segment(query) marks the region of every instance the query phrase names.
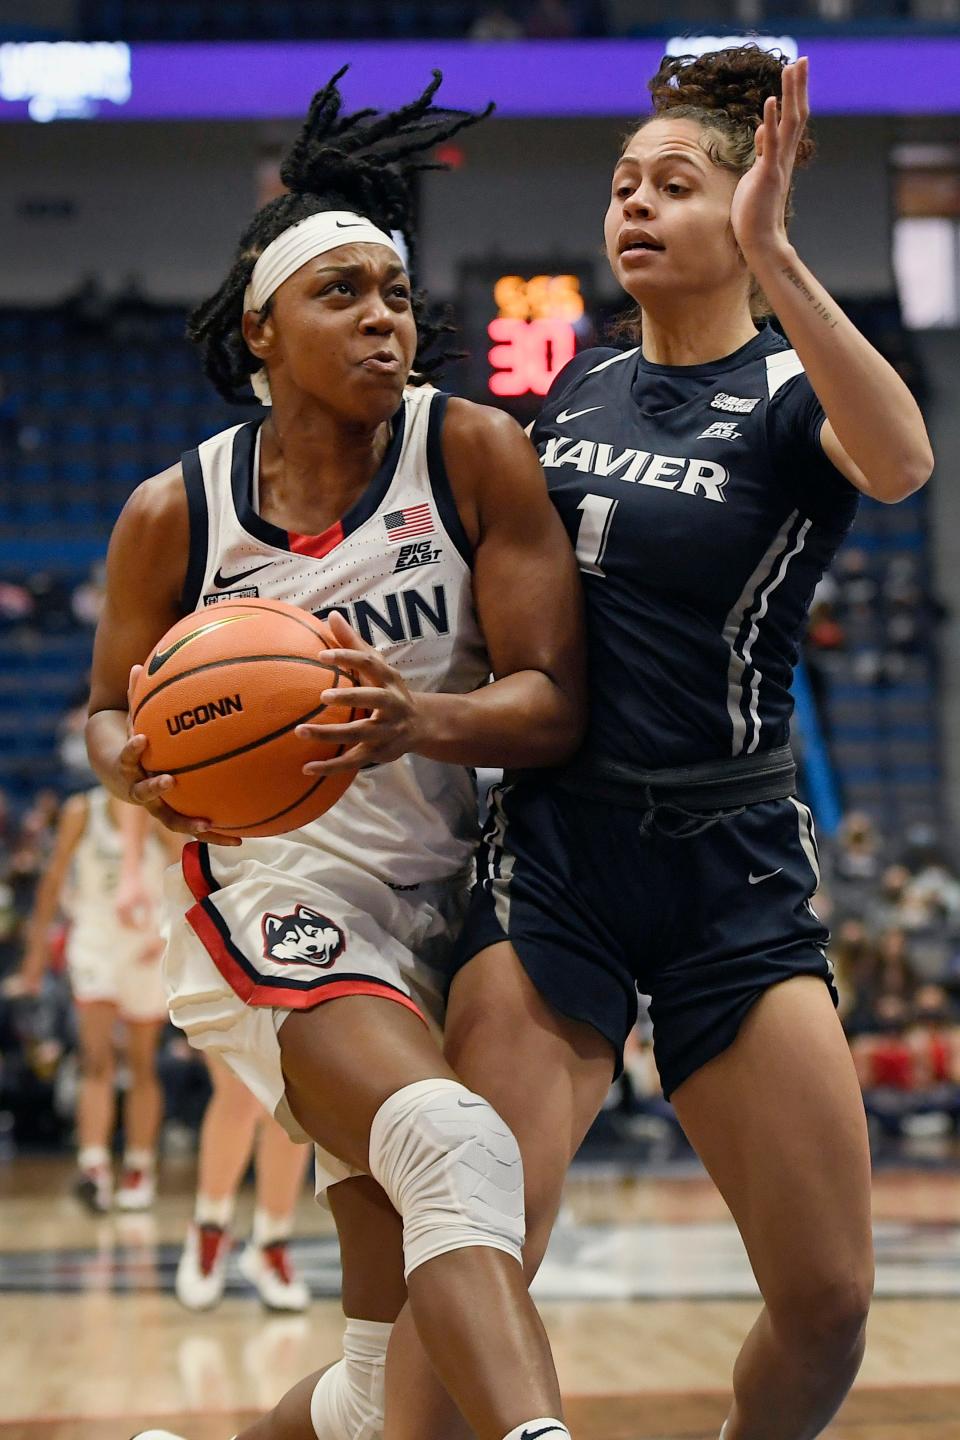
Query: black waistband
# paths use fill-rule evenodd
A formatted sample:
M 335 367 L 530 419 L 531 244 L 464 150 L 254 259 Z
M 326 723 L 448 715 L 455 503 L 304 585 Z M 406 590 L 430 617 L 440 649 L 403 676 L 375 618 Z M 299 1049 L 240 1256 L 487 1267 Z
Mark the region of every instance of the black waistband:
M 584 797 L 622 806 L 650 810 L 662 805 L 669 805 L 704 814 L 790 796 L 795 792 L 796 766 L 789 744 L 766 752 L 668 769 L 646 770 L 623 763 L 599 758 L 583 757 L 555 775 L 556 782 L 562 789 Z

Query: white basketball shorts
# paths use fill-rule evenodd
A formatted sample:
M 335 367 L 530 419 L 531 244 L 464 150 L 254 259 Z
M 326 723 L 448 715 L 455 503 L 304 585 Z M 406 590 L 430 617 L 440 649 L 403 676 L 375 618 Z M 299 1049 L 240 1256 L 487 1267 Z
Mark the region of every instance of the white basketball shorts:
M 384 996 L 411 1009 L 439 1032 L 442 1016 L 445 962 L 465 911 L 469 875 L 395 889 L 366 870 L 329 853 L 314 850 L 308 878 L 301 847 L 291 847 L 286 865 L 283 848 L 274 843 L 270 862 L 244 858 L 243 849 L 219 851 L 193 842 L 184 848 L 182 868 L 167 871 L 166 896 L 171 931 L 163 968 L 171 1018 L 197 1050 L 216 1052 L 296 1141 L 309 1141 L 286 1104 L 277 1031 L 293 1009 L 309 1009 L 328 1000 L 354 994 Z M 317 1149 L 317 1192 L 359 1171 Z
M 167 1020 L 167 1004 L 162 972 L 162 942 L 156 931 L 142 931 L 103 925 L 95 938 L 74 932 L 68 934 L 66 949 L 67 970 L 74 999 L 78 1005 L 100 1002 L 114 1004 L 125 1020 L 135 1023 Z

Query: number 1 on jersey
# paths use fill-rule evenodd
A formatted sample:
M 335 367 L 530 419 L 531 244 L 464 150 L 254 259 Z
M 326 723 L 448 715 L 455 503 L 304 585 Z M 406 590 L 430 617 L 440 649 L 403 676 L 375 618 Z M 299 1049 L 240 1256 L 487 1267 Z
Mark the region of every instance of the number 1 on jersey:
M 606 548 L 613 516 L 619 501 L 595 494 L 585 494 L 578 507 L 582 514 L 577 536 L 575 551 L 581 571 L 602 577 L 606 575 L 601 565 Z

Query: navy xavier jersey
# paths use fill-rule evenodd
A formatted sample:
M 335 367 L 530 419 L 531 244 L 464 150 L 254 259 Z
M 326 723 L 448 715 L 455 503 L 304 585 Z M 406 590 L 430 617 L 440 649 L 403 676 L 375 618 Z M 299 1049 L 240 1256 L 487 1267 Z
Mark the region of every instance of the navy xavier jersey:
M 793 349 L 767 325 L 751 341 L 727 358 L 697 366 L 662 366 L 645 361 L 639 348 L 625 352 L 597 349 L 580 353 L 559 375 L 532 430 L 551 495 L 575 547 L 586 593 L 590 660 L 591 721 L 586 753 L 646 768 L 663 768 L 764 751 L 787 742 L 792 704 L 789 688 L 812 592 L 854 519 L 859 494 L 827 459 L 818 441 L 824 413 Z

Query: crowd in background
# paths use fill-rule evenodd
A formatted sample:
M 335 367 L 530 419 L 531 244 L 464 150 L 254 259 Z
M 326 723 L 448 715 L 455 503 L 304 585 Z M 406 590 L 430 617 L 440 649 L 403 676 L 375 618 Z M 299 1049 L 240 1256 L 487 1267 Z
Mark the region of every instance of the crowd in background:
M 902 552 L 888 557 L 873 555 L 853 544 L 842 549 L 836 562 L 815 591 L 805 649 L 806 664 L 817 694 L 824 693 L 837 656 L 851 656 L 850 674 L 865 685 L 895 684 L 904 674 L 909 656 L 935 658 L 937 626 L 944 617 L 943 607 L 927 587 L 920 556 Z M 822 707 L 822 718 L 829 725 L 829 713 Z
M 823 848 L 824 879 L 814 903 L 833 931 L 829 953 L 840 997 L 840 1012 L 851 1046 L 877 1145 L 905 1136 L 941 1134 L 949 1145 L 960 1130 L 960 878 L 931 835 L 919 828 L 902 837 L 881 835 L 868 814 L 847 813 L 834 840 Z M 68 987 L 62 964 L 54 964 L 39 998 L 13 998 L 3 986 L 20 963 L 24 928 L 39 877 L 51 851 L 60 802 L 57 792 L 45 789 L 18 815 L 0 793 L 0 1147 L 68 1145 L 76 1074 L 75 1038 Z M 647 1119 L 677 1138 L 672 1111 L 659 1093 L 646 1017 L 642 1018 L 628 1050 L 624 1079 L 613 1089 L 608 1109 L 597 1130 L 626 1160 Z M 161 1051 L 160 1069 L 167 1103 L 166 1144 L 191 1144 L 208 1092 L 204 1068 L 171 1026 Z M 63 932 L 53 937 L 54 954 L 62 952 Z
M 600 0 L 585 4 L 570 0 L 532 0 L 525 5 L 496 0 L 481 9 L 466 33 L 475 40 L 562 39 L 595 35 L 639 34 L 667 23 L 680 30 L 694 17 L 685 15 L 682 5 L 639 4 L 636 0 Z M 701 1 L 697 6 L 697 28 L 712 24 L 728 29 L 737 25 L 750 29 L 774 24 L 819 23 L 828 25 L 889 20 L 946 23 L 960 19 L 960 0 L 726 0 L 712 9 Z
M 69 1148 L 73 1126 L 77 1078 L 77 1039 L 75 1018 L 65 966 L 66 915 L 61 915 L 50 938 L 51 963 L 39 996 L 21 995 L 13 979 L 23 959 L 26 930 L 37 886 L 53 850 L 63 796 L 54 789 L 42 789 L 19 813 L 0 789 L 0 1162 L 18 1148 Z M 206 1067 L 179 1032 L 169 1025 L 161 1048 L 158 1067 L 166 1102 L 165 1144 L 170 1147 L 193 1145 L 209 1092 Z M 121 1087 L 126 1081 L 122 1064 L 117 1074 Z M 86 785 L 93 784 L 93 775 L 87 771 Z
M 849 812 L 833 840 L 820 846 L 823 880 L 813 903 L 832 931 L 828 953 L 840 999 L 839 1011 L 857 1070 L 876 1152 L 905 1138 L 925 1141 L 940 1135 L 950 1145 L 960 1134 L 960 877 L 931 831 L 919 825 L 904 836 L 882 835 L 868 813 Z M 677 1126 L 671 1109 L 662 1098 L 653 1059 L 650 1019 L 644 1012 L 628 1047 L 624 1074 L 611 1096 L 606 1123 L 611 1137 L 670 1137 Z
M 410 38 L 420 35 L 448 38 L 467 37 L 482 41 L 585 38 L 713 29 L 725 34 L 733 28 L 768 30 L 779 34 L 785 29 L 927 25 L 949 25 L 960 20 L 960 0 L 356 0 L 348 8 L 337 0 L 216 0 L 35 0 L 6 21 L 0 15 L 0 39 L 185 40 L 300 38 Z

